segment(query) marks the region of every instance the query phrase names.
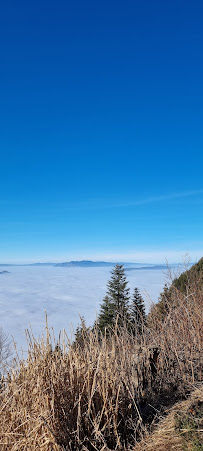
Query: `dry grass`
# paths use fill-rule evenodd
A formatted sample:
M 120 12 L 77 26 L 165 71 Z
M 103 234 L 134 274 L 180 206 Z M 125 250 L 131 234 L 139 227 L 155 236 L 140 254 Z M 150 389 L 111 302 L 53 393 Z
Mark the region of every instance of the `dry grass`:
M 111 337 L 99 337 L 97 331 L 90 332 L 89 338 L 82 347 L 71 346 L 65 334 L 57 345 L 47 328 L 47 335 L 39 344 L 28 332 L 29 351 L 27 360 L 16 359 L 13 369 L 7 376 L 0 398 L 0 449 L 4 451 L 41 450 L 45 451 L 78 450 L 120 450 L 128 449 L 144 436 L 147 422 L 151 421 L 156 411 L 165 407 L 175 400 L 185 396 L 201 380 L 202 358 L 202 319 L 201 314 L 202 292 L 190 290 L 186 297 L 174 290 L 174 301 L 178 307 L 171 306 L 163 323 L 154 315 L 152 315 L 150 325 L 144 332 L 142 337 L 131 337 L 126 330 L 114 330 Z
M 197 389 L 191 395 L 188 400 L 176 403 L 174 407 L 172 407 L 166 417 L 162 420 L 151 434 L 146 434 L 144 439 L 135 446 L 134 451 L 169 451 L 198 450 L 203 449 L 203 389 Z

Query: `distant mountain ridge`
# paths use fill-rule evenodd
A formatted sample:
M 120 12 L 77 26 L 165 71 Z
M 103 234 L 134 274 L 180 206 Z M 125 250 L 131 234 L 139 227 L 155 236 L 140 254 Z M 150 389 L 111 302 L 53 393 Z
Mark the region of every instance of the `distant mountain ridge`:
M 60 267 L 100 267 L 109 266 L 113 266 L 116 264 L 112 262 L 96 261 L 87 260 L 83 260 L 81 261 L 74 261 L 59 263 L 58 263 L 53 266 Z
M 112 267 L 117 263 L 113 262 L 98 261 L 86 260 L 79 260 L 81 261 L 60 262 L 62 263 L 50 262 L 44 262 L 46 263 L 41 262 L 22 264 L 0 264 L 0 267 L 23 266 L 34 267 L 43 267 L 41 266 L 49 267 L 47 266 L 54 267 L 62 267 L 66 268 L 77 267 L 81 267 L 85 268 L 90 267 Z M 120 264 L 124 265 L 125 269 L 128 271 L 146 269 L 146 270 L 153 269 L 167 269 L 167 265 L 161 264 L 138 263 L 126 262 L 117 262 Z M 172 267 L 177 266 L 179 265 L 177 264 L 175 265 L 171 265 Z
M 167 269 L 167 265 L 160 265 L 162 264 L 158 265 L 154 264 L 153 266 L 153 264 L 149 266 L 148 265 L 144 266 L 136 267 L 129 267 L 125 268 L 126 271 L 141 270 L 155 270 L 153 269 L 161 270 L 165 270 Z

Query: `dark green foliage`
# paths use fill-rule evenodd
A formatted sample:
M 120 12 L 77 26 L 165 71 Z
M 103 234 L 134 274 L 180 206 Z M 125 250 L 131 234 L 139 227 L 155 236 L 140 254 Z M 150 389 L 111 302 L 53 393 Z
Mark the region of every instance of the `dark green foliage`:
M 144 301 L 137 287 L 134 290 L 130 311 L 130 322 L 135 332 L 136 332 L 136 330 L 140 333 L 141 333 L 146 322 L 146 317 L 145 306 Z
M 160 319 L 164 319 L 170 308 L 174 303 L 174 298 L 176 304 L 173 306 L 177 306 L 177 298 L 178 298 L 176 294 L 177 290 L 184 295 L 190 291 L 198 287 L 199 291 L 203 291 L 203 258 L 201 258 L 198 263 L 194 265 L 188 270 L 181 274 L 178 278 L 174 279 L 171 286 L 169 287 L 165 285 L 164 289 L 160 296 L 159 301 L 153 308 L 153 313 L 156 313 Z
M 111 271 L 112 276 L 110 280 L 107 284 L 107 294 L 112 303 L 113 303 L 116 314 L 126 315 L 128 308 L 128 303 L 130 298 L 129 294 L 129 290 L 127 287 L 128 283 L 126 280 L 125 271 L 123 265 L 121 265 L 117 264 L 114 268 L 112 272 Z
M 203 288 L 203 258 L 200 259 L 200 260 L 187 271 L 186 271 L 173 281 L 173 283 L 174 287 L 181 291 L 184 294 L 186 294 L 188 289 L 192 286 L 190 285 L 198 284 L 199 288 Z
M 98 320 L 98 326 L 101 331 L 103 331 L 107 328 L 113 327 L 117 321 L 119 325 L 123 325 L 127 321 L 129 320 L 129 301 L 130 297 L 129 294 L 129 290 L 127 287 L 128 283 L 126 280 L 125 271 L 123 265 L 117 264 L 111 273 L 112 274 L 111 278 L 107 284 L 107 294 L 105 297 L 101 306 L 101 309 Z
M 108 296 L 105 296 L 101 305 L 100 312 L 98 319 L 98 326 L 101 332 L 104 332 L 106 327 L 110 328 L 113 327 L 114 323 L 114 308 L 113 304 Z
M 162 293 L 160 294 L 159 301 L 156 305 L 156 308 L 159 319 L 163 319 L 165 316 L 169 311 L 169 306 L 171 303 L 171 291 L 169 287 L 168 287 L 166 283 L 165 285 Z
M 79 326 L 76 328 L 74 344 L 73 343 L 74 348 L 78 348 L 77 347 L 83 348 L 86 341 L 87 342 L 89 339 L 89 335 L 91 328 L 86 326 L 86 322 L 83 316 L 82 318 L 81 316 L 80 321 L 81 321 Z

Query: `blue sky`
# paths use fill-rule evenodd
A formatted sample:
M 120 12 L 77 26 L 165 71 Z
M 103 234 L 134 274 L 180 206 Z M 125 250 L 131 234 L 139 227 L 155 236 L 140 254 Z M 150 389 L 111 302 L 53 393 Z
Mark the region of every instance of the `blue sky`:
M 35 2 L 9 1 L 2 4 L 0 22 L 1 53 L 0 90 L 0 262 L 12 262 L 81 259 L 87 258 L 98 259 L 140 261 L 163 261 L 164 257 L 177 262 L 188 251 L 194 261 L 203 255 L 203 127 L 203 30 L 202 25 L 203 5 L 202 1 L 128 1 L 77 2 L 36 0 Z

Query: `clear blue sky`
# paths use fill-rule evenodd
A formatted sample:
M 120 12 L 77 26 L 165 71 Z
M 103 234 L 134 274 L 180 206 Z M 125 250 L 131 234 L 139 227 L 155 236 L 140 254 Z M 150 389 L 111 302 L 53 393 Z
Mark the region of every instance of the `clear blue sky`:
M 8 1 L 1 5 L 0 28 L 1 50 L 0 95 L 0 261 L 66 260 L 80 258 L 139 261 L 162 261 L 164 257 L 176 262 L 187 250 L 195 260 L 203 254 L 203 26 L 203 1 L 150 1 L 51 1 Z

